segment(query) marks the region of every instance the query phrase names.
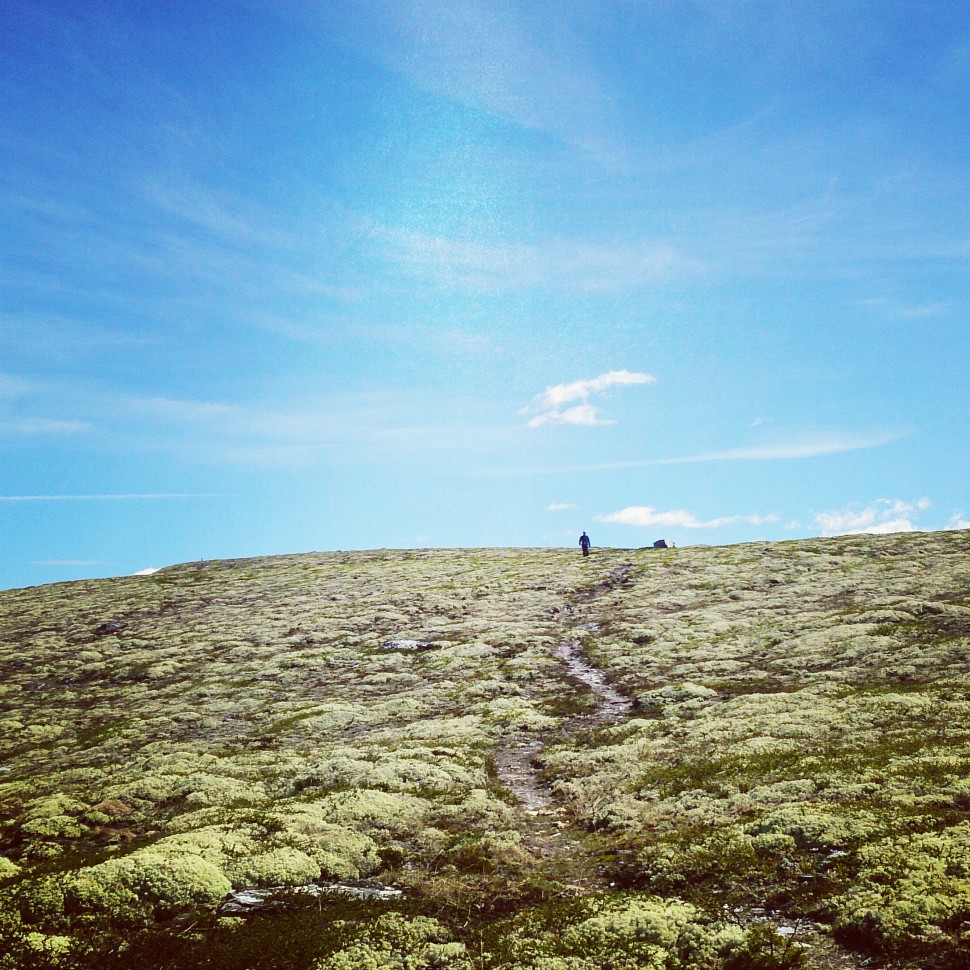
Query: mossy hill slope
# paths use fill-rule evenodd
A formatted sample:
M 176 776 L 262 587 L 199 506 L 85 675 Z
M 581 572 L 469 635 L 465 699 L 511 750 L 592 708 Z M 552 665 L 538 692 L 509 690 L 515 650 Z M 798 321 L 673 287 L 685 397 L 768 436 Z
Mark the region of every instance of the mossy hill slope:
M 598 550 L 586 561 L 573 551 L 504 549 L 331 553 L 191 564 L 144 576 L 0 592 L 0 967 L 449 968 L 453 970 L 661 970 L 879 966 L 967 968 L 970 960 L 970 532 L 952 532 L 667 550 Z M 242 921 L 214 915 L 229 890 L 356 880 L 396 886 L 405 896 L 390 903 L 296 896 L 276 915 Z

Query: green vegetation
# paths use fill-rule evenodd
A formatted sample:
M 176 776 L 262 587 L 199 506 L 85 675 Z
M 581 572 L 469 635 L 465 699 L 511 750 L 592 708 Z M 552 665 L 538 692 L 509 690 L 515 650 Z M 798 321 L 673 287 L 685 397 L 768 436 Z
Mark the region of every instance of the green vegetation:
M 208 967 L 295 970 L 438 967 L 465 970 L 743 970 L 869 966 L 961 969 L 970 960 L 970 536 L 959 532 L 669 550 L 600 550 L 588 560 L 559 550 L 451 550 L 308 555 L 185 565 L 147 576 L 0 592 L 0 968 Z M 285 893 L 285 887 L 360 879 L 397 886 L 406 895 L 389 903 Z M 276 915 L 244 920 L 215 915 L 229 889 L 284 886 Z M 557 649 L 567 642 L 634 705 L 612 713 Z

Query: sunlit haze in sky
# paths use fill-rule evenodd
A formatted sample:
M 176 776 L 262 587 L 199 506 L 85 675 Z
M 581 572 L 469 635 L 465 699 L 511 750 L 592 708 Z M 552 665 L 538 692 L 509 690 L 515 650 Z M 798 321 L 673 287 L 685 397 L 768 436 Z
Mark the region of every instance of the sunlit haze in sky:
M 184 561 L 319 550 L 450 546 L 577 546 L 584 528 L 596 547 L 781 540 L 829 534 L 970 528 L 970 334 L 970 6 L 949 0 L 776 0 L 554 0 L 164 0 L 6 0 L 0 21 L 0 588 L 131 573 Z

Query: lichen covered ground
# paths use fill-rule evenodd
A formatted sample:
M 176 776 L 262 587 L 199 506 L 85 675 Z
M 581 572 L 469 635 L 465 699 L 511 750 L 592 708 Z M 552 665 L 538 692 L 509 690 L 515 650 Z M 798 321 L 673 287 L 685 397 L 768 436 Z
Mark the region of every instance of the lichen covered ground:
M 444 550 L 314 554 L 184 565 L 146 576 L 0 592 L 0 966 L 381 968 L 588 970 L 599 968 L 970 967 L 970 532 L 952 532 L 665 550 L 598 550 L 587 560 L 563 550 Z M 294 901 L 284 915 L 246 921 L 217 918 L 215 908 L 230 889 L 366 879 L 405 890 L 401 903 Z

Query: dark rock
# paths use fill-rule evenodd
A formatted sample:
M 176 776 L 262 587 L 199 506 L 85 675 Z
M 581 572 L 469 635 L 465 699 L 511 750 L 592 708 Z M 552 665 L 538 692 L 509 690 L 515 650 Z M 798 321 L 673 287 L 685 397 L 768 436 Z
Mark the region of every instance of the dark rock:
M 128 628 L 128 624 L 123 621 L 116 621 L 112 620 L 104 623 L 95 629 L 94 636 L 100 637 L 118 633 Z

